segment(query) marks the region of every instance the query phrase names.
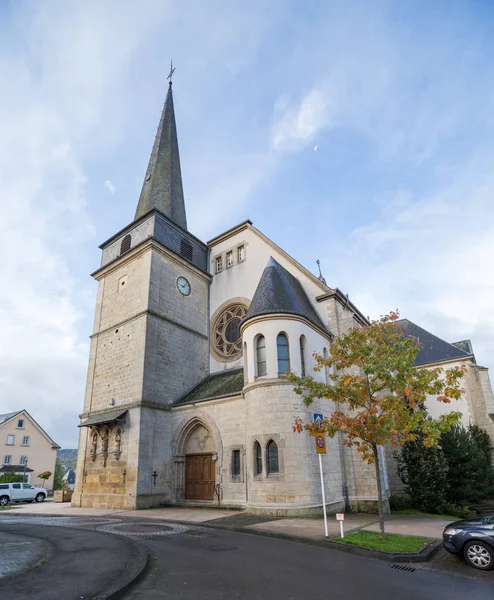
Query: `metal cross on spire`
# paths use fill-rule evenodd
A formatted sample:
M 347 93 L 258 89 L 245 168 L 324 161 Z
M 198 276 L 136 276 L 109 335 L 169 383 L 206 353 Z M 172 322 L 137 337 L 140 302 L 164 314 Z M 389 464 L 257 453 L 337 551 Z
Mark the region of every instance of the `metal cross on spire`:
M 320 265 L 320 261 L 318 258 L 316 261 L 319 271 L 319 275 L 318 279 L 325 285 L 327 285 L 326 281 L 322 274 Z
M 169 84 L 171 87 L 172 83 L 172 78 L 173 74 L 176 69 L 174 68 L 173 67 L 173 63 L 171 60 L 170 71 L 170 72 L 167 78 L 168 80 L 169 78 Z

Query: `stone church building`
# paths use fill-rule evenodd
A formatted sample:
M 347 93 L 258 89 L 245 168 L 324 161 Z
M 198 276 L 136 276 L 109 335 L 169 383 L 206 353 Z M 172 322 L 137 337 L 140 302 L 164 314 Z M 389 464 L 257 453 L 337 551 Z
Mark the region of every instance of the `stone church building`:
M 307 373 L 324 383 L 326 372 L 313 373 L 313 352 L 326 353 L 332 338 L 353 327 L 366 325 L 366 318 L 339 289 L 329 288 L 321 274 L 316 277 L 247 221 L 204 242 L 188 232 L 171 82 L 133 221 L 101 245 L 103 261 L 92 276 L 99 282 L 84 407 L 81 417 L 76 484 L 73 505 L 131 509 L 179 503 L 197 503 L 244 507 L 259 513 L 303 515 L 320 510 L 322 504 L 318 463 L 313 437 L 292 432 L 296 415 L 311 421 L 313 413 L 328 413 L 328 402 L 316 401 L 309 410 L 290 385 L 285 372 Z M 362 510 L 376 505 L 377 489 L 373 466 L 366 465 L 336 437 L 328 442 L 323 461 L 327 504 L 332 511 L 346 507 Z M 494 403 L 486 370 L 477 366 L 470 346 L 444 344 L 448 346 L 433 354 L 431 364 L 449 360 L 447 350 L 453 346 L 452 359 L 466 361 L 472 370 L 472 395 L 464 402 L 489 425 L 494 441 Z M 382 481 L 388 491 L 393 479 L 383 467 Z

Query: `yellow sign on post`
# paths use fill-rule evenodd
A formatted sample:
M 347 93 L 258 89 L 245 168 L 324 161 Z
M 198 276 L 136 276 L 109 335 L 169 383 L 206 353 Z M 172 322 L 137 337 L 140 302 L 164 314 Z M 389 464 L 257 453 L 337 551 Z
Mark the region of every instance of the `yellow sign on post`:
M 320 433 L 316 433 L 315 435 L 316 449 L 317 454 L 326 454 L 326 439 L 324 434 Z

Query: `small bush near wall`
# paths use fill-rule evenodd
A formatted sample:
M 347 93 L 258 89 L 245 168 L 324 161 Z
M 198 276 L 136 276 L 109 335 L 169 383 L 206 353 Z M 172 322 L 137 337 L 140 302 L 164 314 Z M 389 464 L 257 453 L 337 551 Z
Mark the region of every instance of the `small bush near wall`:
M 410 509 L 413 508 L 412 501 L 408 495 L 394 495 L 389 498 L 390 508 L 392 512 Z

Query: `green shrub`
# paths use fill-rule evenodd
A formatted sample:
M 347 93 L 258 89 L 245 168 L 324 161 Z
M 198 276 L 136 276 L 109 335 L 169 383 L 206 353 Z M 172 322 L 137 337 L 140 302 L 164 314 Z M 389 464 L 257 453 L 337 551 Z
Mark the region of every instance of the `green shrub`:
M 406 491 L 409 495 L 411 506 L 417 510 L 427 513 L 444 514 L 447 501 L 448 484 L 447 479 L 447 463 L 441 448 L 431 448 L 424 446 L 423 441 L 420 437 L 417 441 L 405 443 L 400 453 L 395 453 L 398 474 L 405 486 Z
M 471 426 L 467 429 L 461 426 L 457 426 L 441 436 L 441 446 L 448 464 L 447 480 L 448 484 L 448 501 L 454 504 L 463 505 L 489 498 L 493 495 L 494 472 L 491 461 L 490 441 L 486 432 L 475 426 Z
M 8 473 L 4 473 L 0 474 L 0 483 L 14 483 L 23 482 L 27 481 L 27 476 L 15 474 L 16 473 L 12 473 L 6 472 Z
M 408 495 L 392 495 L 389 500 L 390 508 L 392 512 L 413 508 L 411 500 Z
M 461 519 L 466 519 L 475 518 L 478 514 L 467 506 L 461 506 L 449 503 L 445 505 L 445 514 L 453 515 Z

